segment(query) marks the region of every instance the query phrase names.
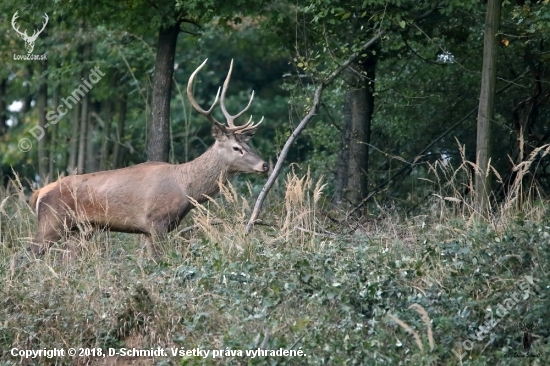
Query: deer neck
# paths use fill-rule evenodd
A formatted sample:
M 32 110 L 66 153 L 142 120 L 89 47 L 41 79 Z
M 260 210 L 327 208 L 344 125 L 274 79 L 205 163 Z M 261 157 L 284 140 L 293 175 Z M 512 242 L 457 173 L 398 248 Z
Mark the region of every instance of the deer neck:
M 182 184 L 185 188 L 186 195 L 191 197 L 199 202 L 206 202 L 206 196 L 213 197 L 219 190 L 219 181 L 225 182 L 230 177 L 230 172 L 223 159 L 215 149 L 211 147 L 203 154 L 191 162 L 180 165 Z

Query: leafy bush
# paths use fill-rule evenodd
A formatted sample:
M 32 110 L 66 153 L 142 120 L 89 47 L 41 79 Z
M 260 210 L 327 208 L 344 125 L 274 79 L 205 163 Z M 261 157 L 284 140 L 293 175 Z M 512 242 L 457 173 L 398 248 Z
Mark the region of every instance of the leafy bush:
M 244 237 L 242 219 L 249 214 L 251 196 L 240 195 L 231 185 L 222 189 L 222 198 L 194 211 L 194 225 L 161 244 L 165 252 L 156 261 L 148 257 L 137 235 L 99 233 L 83 244 L 82 255 L 72 262 L 61 259 L 62 245 L 53 247 L 43 258 L 33 259 L 26 248 L 36 222 L 17 187 L 1 191 L 0 298 L 0 347 L 4 364 L 16 364 L 20 360 L 10 355 L 11 348 L 30 349 L 84 347 L 151 349 L 156 347 L 213 350 L 243 352 L 243 356 L 195 357 L 165 357 L 134 360 L 148 363 L 289 365 L 302 364 L 451 364 L 473 365 L 522 363 L 514 354 L 523 352 L 520 322 L 531 328 L 535 338 L 530 352 L 542 363 L 549 358 L 548 331 L 548 270 L 550 227 L 546 220 L 512 217 L 498 225 L 472 223 L 444 208 L 442 216 L 401 217 L 391 212 L 376 218 L 365 218 L 329 226 L 320 207 L 322 184 L 291 174 L 286 181 L 286 203 L 282 198 L 267 208 L 264 223 Z M 484 335 L 488 314 L 497 314 L 498 305 L 515 294 L 518 301 L 499 323 Z M 263 349 L 303 350 L 304 357 L 246 357 L 244 351 Z M 35 364 L 73 363 L 74 359 L 37 358 Z M 518 286 L 527 279 L 532 279 L 528 295 Z

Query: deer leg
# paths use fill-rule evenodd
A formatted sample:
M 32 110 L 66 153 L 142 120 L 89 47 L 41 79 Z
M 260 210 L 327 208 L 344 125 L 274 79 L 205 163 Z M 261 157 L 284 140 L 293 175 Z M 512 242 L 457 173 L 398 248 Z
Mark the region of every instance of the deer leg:
M 60 240 L 70 229 L 72 227 L 73 221 L 70 215 L 65 211 L 50 205 L 45 197 L 42 200 L 43 204 L 39 207 L 39 211 L 37 212 L 38 226 L 34 240 L 30 246 L 30 250 L 36 255 L 43 255 L 47 249 Z
M 61 234 L 62 230 L 49 222 L 44 223 L 39 223 L 39 227 L 36 235 L 33 241 L 30 246 L 30 250 L 32 251 L 34 255 L 43 255 L 45 251 L 51 247 L 55 243 L 62 238 Z
M 144 234 L 146 242 L 146 248 L 147 252 L 150 257 L 155 258 L 157 257 L 157 255 L 153 241 L 153 236 L 150 234 Z
M 69 234 L 66 241 L 65 246 L 66 249 L 63 256 L 67 261 L 73 261 L 80 256 L 82 251 L 83 243 L 85 240 L 86 242 L 90 240 L 94 232 L 88 230 L 84 232 L 78 229 L 73 229 Z
M 150 256 L 155 259 L 160 258 L 161 252 L 158 243 L 166 240 L 166 237 L 169 230 L 169 225 L 163 221 L 153 222 L 152 227 L 149 234 L 146 234 L 146 243 L 148 252 Z
M 144 234 L 146 242 L 146 246 L 147 254 L 154 260 L 159 259 L 161 256 L 162 252 L 159 247 L 158 242 L 165 240 L 165 236 L 162 236 L 150 234 Z

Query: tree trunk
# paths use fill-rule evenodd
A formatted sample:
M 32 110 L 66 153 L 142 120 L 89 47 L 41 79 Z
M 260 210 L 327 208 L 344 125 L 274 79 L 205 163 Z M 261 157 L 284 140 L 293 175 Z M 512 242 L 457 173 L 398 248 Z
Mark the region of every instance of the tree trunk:
M 46 153 L 46 139 L 47 135 L 46 130 L 50 125 L 46 126 L 46 115 L 48 91 L 45 73 L 47 69 L 47 61 L 43 61 L 40 68 L 42 76 L 39 86 L 37 100 L 38 120 L 40 129 L 45 133 L 38 141 L 38 162 L 39 174 L 41 182 L 42 183 L 49 180 L 48 175 L 49 175 L 48 170 L 49 165 Z
M 91 117 L 95 115 L 98 115 L 99 109 L 97 104 L 88 102 L 88 110 L 89 108 L 88 117 L 87 133 L 86 144 L 86 153 L 85 172 L 90 173 L 98 171 L 99 167 L 99 161 L 97 155 L 98 151 L 96 146 L 94 143 L 94 139 L 97 135 L 98 127 L 98 122 L 96 118 Z
M 8 126 L 7 125 L 7 100 L 6 102 L 7 94 L 6 96 L 7 88 L 7 78 L 2 78 L 0 81 L 0 136 L 4 134 L 7 130 Z
M 340 65 L 325 79 L 318 84 L 314 93 L 313 102 L 309 111 L 294 130 L 285 143 L 280 153 L 272 172 L 260 193 L 257 199 L 250 217 L 245 228 L 245 236 L 249 233 L 259 214 L 264 200 L 277 178 L 288 153 L 293 143 L 309 122 L 317 113 L 321 104 L 321 96 L 324 89 L 333 82 L 335 78 L 339 76 L 341 72 L 348 68 L 361 54 L 375 45 L 384 34 L 383 32 L 378 32 L 375 36 L 365 43 L 345 61 Z
M 88 124 L 88 111 L 89 93 L 86 93 L 81 100 L 81 110 L 80 123 L 79 140 L 78 153 L 77 174 L 84 174 L 85 166 L 86 148 Z
M 119 114 L 117 123 L 116 138 L 116 143 L 113 149 L 113 155 L 112 160 L 113 168 L 117 169 L 121 166 L 120 162 L 121 156 L 123 149 L 122 145 L 122 140 L 124 136 L 124 130 L 126 117 L 127 103 L 127 96 L 128 95 L 124 94 L 120 101 L 119 108 Z
M 23 86 L 24 89 L 23 94 L 23 104 L 19 113 L 21 121 L 24 117 L 31 109 L 31 105 L 34 98 L 33 91 L 31 90 L 30 83 L 24 83 Z M 33 75 L 33 70 L 32 63 L 28 63 L 25 68 L 27 74 L 29 78 Z
M 104 121 L 102 143 L 100 155 L 100 159 L 99 170 L 102 171 L 110 168 L 109 159 L 109 146 L 110 134 L 112 119 L 112 101 L 108 98 L 104 103 L 104 116 L 103 123 Z
M 170 104 L 172 79 L 174 68 L 174 61 L 177 39 L 180 29 L 180 24 L 178 22 L 166 28 L 161 28 L 159 32 L 155 69 L 153 80 L 152 107 L 151 116 L 148 122 L 147 137 L 147 157 L 148 161 L 157 161 L 168 162 L 170 145 Z
M 475 179 L 475 207 L 477 212 L 481 214 L 485 213 L 489 207 L 489 195 L 491 191 L 490 181 L 488 171 L 488 165 L 491 142 L 491 137 L 490 133 L 491 125 L 494 115 L 494 103 L 496 80 L 496 70 L 498 46 L 498 41 L 497 37 L 500 23 L 501 5 L 501 0 L 488 0 L 484 36 L 484 43 L 483 62 L 481 86 L 477 123 L 477 137 L 476 146 L 477 168 Z
M 351 80 L 351 89 L 345 94 L 344 113 L 344 124 L 338 161 L 336 183 L 337 184 L 335 198 L 337 202 L 345 201 L 354 206 L 360 205 L 368 194 L 368 166 L 371 122 L 374 109 L 374 83 L 377 58 L 372 55 L 356 66 L 356 71 L 367 74 L 359 77 L 354 71 L 349 71 L 348 76 Z
M 56 167 L 56 147 L 57 141 L 58 123 L 50 124 L 49 129 L 50 135 L 49 148 L 48 146 L 49 152 L 49 177 L 51 180 L 55 180 L 56 172 L 55 173 Z M 56 107 L 59 105 L 59 100 L 60 88 L 59 84 L 54 88 L 53 102 L 53 106 Z
M 342 204 L 347 188 L 348 182 L 349 148 L 351 124 L 351 109 L 348 105 L 349 100 L 347 92 L 344 97 L 343 116 L 343 120 L 340 141 L 340 149 L 338 153 L 337 168 L 335 186 L 334 202 L 337 204 Z
M 77 103 L 73 108 L 72 126 L 71 131 L 71 135 L 69 145 L 69 158 L 68 173 L 72 175 L 76 173 L 78 152 L 78 145 L 79 139 L 78 134 L 81 109 L 80 103 Z

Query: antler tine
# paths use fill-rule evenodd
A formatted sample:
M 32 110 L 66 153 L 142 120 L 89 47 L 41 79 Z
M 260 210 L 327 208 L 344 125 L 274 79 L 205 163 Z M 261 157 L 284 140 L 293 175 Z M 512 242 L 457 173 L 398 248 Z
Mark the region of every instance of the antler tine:
M 221 127 L 224 131 L 227 129 L 225 125 L 216 120 L 211 114 L 217 102 L 220 95 L 220 89 L 219 87 L 213 105 L 207 110 L 205 110 L 199 106 L 193 96 L 192 87 L 195 77 L 202 68 L 206 63 L 208 59 L 206 59 L 191 75 L 188 82 L 187 89 L 187 94 L 188 98 L 192 105 L 198 113 L 204 116 L 211 122 Z
M 235 126 L 234 121 L 241 116 L 247 111 L 251 104 L 253 100 L 254 96 L 254 91 L 252 91 L 251 97 L 248 104 L 242 111 L 235 115 L 230 115 L 227 110 L 225 106 L 225 97 L 230 80 L 233 66 L 233 60 L 231 60 L 229 71 L 225 81 L 223 85 L 220 102 L 220 106 L 229 126 L 228 130 L 233 132 L 238 131 L 245 126 Z
M 41 33 L 43 31 L 48 23 L 49 19 L 48 15 L 45 12 L 43 18 L 45 19 L 45 23 L 44 21 L 43 24 L 42 29 L 38 32 Z
M 249 127 L 249 125 L 252 120 L 252 116 L 251 116 L 248 123 L 240 127 L 243 127 L 236 132 L 240 134 L 241 134 L 248 131 L 257 129 L 258 126 L 263 122 L 264 118 L 263 115 L 259 122 L 255 124 L 253 122 Z
M 47 15 L 48 14 L 44 14 L 45 22 L 43 22 L 42 29 L 38 30 L 40 31 L 34 30 L 32 36 L 29 37 L 30 41 L 31 40 L 35 41 L 45 28 L 47 24 L 49 19 Z
M 44 21 L 42 27 L 39 31 L 35 30 L 34 29 L 33 34 L 30 38 L 34 40 L 36 40 L 38 37 L 42 32 L 45 28 L 48 23 L 49 18 L 48 18 L 47 14 L 44 14 L 45 22 Z
M 253 125 L 252 120 L 252 114 L 249 119 L 245 125 L 239 126 L 239 128 L 244 128 L 248 127 L 252 122 Z
M 15 21 L 16 23 L 17 18 L 19 18 L 18 13 L 18 11 L 16 11 L 13 16 L 12 18 L 12 22 L 11 23 L 13 28 L 16 32 L 22 36 L 28 37 L 27 33 L 26 35 L 26 31 L 25 29 L 25 33 L 23 33 L 20 31 L 19 30 L 19 26 L 16 26 Z

